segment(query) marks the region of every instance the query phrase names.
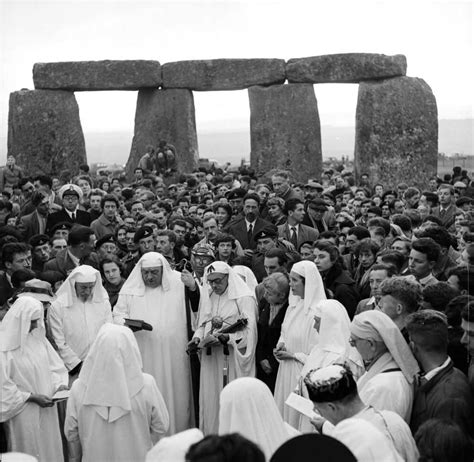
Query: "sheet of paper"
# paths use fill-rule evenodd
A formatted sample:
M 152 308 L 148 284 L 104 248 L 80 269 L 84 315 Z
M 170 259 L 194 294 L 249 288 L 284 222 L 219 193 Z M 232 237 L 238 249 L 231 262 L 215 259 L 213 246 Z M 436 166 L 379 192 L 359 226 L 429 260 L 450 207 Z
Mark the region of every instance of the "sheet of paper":
M 70 390 L 60 390 L 53 395 L 52 400 L 55 401 L 59 401 L 68 399 L 70 394 Z
M 313 405 L 312 401 L 297 394 L 292 392 L 288 397 L 285 404 L 291 407 L 300 413 L 310 418 L 311 419 L 317 415 L 313 409 Z

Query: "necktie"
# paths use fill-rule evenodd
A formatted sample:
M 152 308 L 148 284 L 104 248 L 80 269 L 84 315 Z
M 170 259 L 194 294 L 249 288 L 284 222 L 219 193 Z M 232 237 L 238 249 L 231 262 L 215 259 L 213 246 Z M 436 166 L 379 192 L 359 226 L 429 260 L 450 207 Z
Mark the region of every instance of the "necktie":
M 444 218 L 444 217 L 446 213 L 446 208 L 445 210 L 444 208 L 440 210 L 440 217 L 443 218 Z
M 74 211 L 72 214 L 72 221 L 76 221 L 76 215 Z
M 248 228 L 247 234 L 248 238 L 248 242 L 249 246 L 251 245 L 253 233 L 253 226 L 251 223 Z
M 295 227 L 291 227 L 290 241 L 295 247 L 296 250 L 297 248 L 297 236 L 296 229 Z

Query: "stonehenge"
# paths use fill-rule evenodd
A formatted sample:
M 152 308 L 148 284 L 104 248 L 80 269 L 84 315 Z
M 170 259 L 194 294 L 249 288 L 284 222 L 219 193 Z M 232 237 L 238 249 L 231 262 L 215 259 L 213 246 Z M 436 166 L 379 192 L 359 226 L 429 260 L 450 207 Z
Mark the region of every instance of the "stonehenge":
M 320 176 L 322 165 L 321 131 L 317 103 L 317 85 L 323 83 L 355 83 L 359 85 L 354 154 L 355 176 L 368 172 L 374 181 L 380 181 L 391 187 L 399 182 L 416 178 L 421 184 L 436 172 L 438 133 L 436 100 L 429 86 L 421 79 L 406 76 L 407 64 L 405 56 L 362 53 L 348 53 L 289 59 L 218 59 L 173 62 L 162 64 L 158 61 L 145 60 L 43 63 L 36 63 L 33 68 L 34 89 L 11 93 L 9 112 L 8 153 L 18 156 L 27 171 L 51 173 L 86 161 L 83 136 L 74 91 L 138 91 L 134 133 L 127 170 L 130 174 L 148 144 L 155 145 L 164 138 L 177 147 L 178 171 L 191 171 L 197 166 L 198 148 L 194 110 L 193 91 L 211 91 L 248 90 L 250 110 L 251 164 L 260 176 L 273 167 L 290 170 L 295 180 L 302 181 Z

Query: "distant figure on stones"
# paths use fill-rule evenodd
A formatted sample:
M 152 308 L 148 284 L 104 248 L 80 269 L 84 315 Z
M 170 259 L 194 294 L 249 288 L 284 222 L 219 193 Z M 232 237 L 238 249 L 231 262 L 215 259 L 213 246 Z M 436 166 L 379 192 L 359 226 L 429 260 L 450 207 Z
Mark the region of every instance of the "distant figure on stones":
M 6 166 L 1 169 L 0 174 L 0 191 L 7 190 L 11 192 L 13 188 L 13 186 L 17 184 L 20 179 L 24 177 L 24 173 L 22 168 L 16 165 L 16 160 L 13 155 L 9 155 L 7 158 Z
M 176 148 L 165 140 L 159 142 L 159 146 L 157 149 L 157 158 L 156 163 L 157 167 L 156 170 L 158 174 L 162 174 L 165 176 L 169 176 L 172 172 L 176 171 Z
M 138 165 L 143 171 L 144 175 L 155 174 L 156 172 L 155 166 L 157 158 L 157 154 L 155 148 L 151 145 L 146 146 L 146 152 L 140 159 Z

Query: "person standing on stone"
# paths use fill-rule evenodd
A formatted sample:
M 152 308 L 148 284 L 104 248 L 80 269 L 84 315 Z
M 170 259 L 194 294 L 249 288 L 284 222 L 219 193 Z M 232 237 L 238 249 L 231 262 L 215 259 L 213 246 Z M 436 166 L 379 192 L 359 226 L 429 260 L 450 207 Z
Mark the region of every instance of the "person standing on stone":
M 0 191 L 6 190 L 11 191 L 16 184 L 24 177 L 23 169 L 16 165 L 16 158 L 12 155 L 8 155 L 6 165 L 0 172 Z
M 47 232 L 53 228 L 57 224 L 63 222 L 67 222 L 75 224 L 79 224 L 85 226 L 90 226 L 91 220 L 90 214 L 78 208 L 83 196 L 83 192 L 79 186 L 72 184 L 67 184 L 60 188 L 58 193 L 63 205 L 63 209 L 48 216 L 47 225 Z
M 151 325 L 152 331 L 141 330 L 134 333 L 143 359 L 143 370 L 154 377 L 167 405 L 170 417 L 169 433 L 173 434 L 193 426 L 193 411 L 189 359 L 186 353 L 187 343 L 187 323 L 185 307 L 185 289 L 179 273 L 172 270 L 166 258 L 157 252 L 148 252 L 143 255 L 137 263 L 122 288 L 113 314 L 115 324 L 125 324 L 125 318 L 142 320 Z
M 140 159 L 138 163 L 138 167 L 142 169 L 143 174 L 147 176 L 156 172 L 156 168 L 155 164 L 157 159 L 157 154 L 154 147 L 149 144 L 146 148 L 146 152 Z

